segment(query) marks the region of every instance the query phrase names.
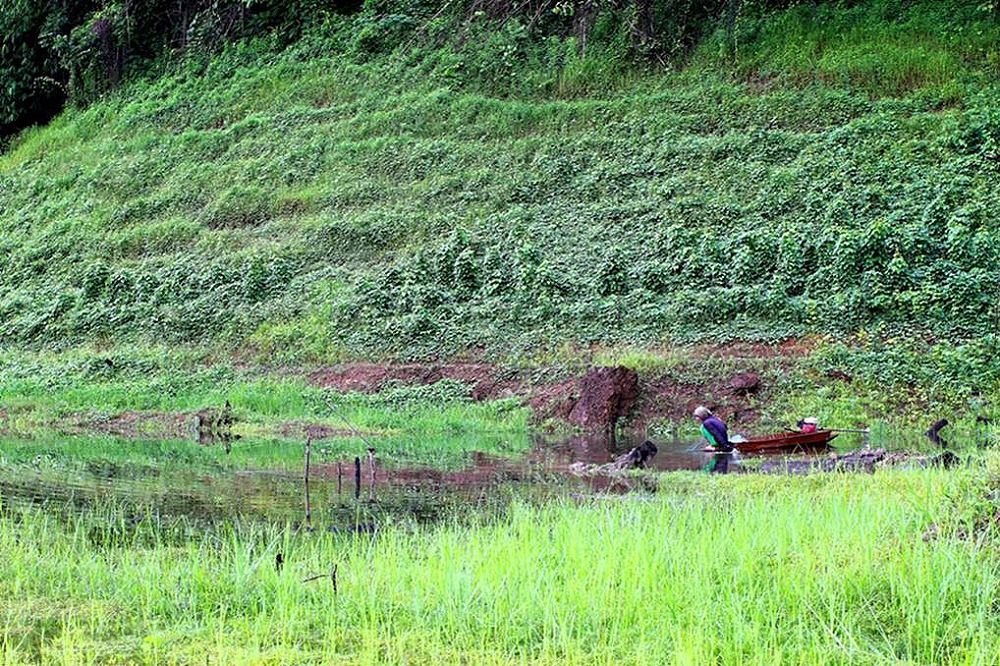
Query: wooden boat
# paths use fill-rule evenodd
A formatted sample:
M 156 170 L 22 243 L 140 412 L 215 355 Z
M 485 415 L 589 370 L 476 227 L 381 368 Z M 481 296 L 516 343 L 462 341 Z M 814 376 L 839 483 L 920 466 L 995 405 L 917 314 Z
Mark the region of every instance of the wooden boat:
M 748 438 L 746 442 L 733 442 L 734 447 L 741 453 L 791 452 L 806 451 L 812 451 L 829 448 L 829 442 L 838 436 L 832 430 L 816 430 L 815 432 L 807 433 L 792 431 Z

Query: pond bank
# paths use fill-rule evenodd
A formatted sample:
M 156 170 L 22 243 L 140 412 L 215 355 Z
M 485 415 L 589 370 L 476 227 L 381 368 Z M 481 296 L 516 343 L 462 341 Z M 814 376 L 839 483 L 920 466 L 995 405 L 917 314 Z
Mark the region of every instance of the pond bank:
M 124 437 L 186 437 L 199 428 L 198 415 L 232 405 L 233 435 L 303 440 L 377 435 L 546 431 L 552 433 L 602 430 L 614 423 L 621 432 L 648 435 L 663 441 L 698 436 L 689 414 L 694 405 L 707 404 L 726 419 L 732 431 L 751 435 L 779 431 L 806 415 L 818 416 L 823 424 L 835 427 L 911 428 L 918 434 L 934 419 L 947 418 L 961 437 L 982 439 L 1000 434 L 994 388 L 984 386 L 971 395 L 963 375 L 961 391 L 927 382 L 952 380 L 944 369 L 920 367 L 929 379 L 919 381 L 899 355 L 877 354 L 793 339 L 776 345 L 741 343 L 651 348 L 577 347 L 557 358 L 552 352 L 532 358 L 452 359 L 274 366 L 261 359 L 242 359 L 218 352 L 156 348 L 73 349 L 56 354 L 0 349 L 0 432 L 27 437 L 41 430 L 69 435 L 106 434 Z M 887 356 L 908 381 L 904 389 L 873 362 Z M 927 361 L 927 356 L 913 353 L 914 363 Z

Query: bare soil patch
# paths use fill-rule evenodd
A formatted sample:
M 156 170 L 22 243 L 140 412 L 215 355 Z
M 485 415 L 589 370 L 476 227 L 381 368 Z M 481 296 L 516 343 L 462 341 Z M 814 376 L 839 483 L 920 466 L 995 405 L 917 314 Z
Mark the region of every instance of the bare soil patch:
M 471 387 L 471 397 L 477 401 L 503 398 L 522 394 L 525 389 L 524 379 L 516 371 L 504 370 L 492 365 L 479 363 L 396 364 L 357 363 L 326 367 L 309 374 L 309 381 L 314 385 L 346 392 L 376 393 L 393 384 L 410 385 L 430 385 L 446 379 L 461 382 Z
M 101 433 L 126 438 L 159 437 L 180 439 L 191 437 L 196 425 L 194 414 L 179 413 L 128 411 L 109 416 L 87 417 L 77 417 L 62 428 L 73 434 L 85 432 L 92 433 Z

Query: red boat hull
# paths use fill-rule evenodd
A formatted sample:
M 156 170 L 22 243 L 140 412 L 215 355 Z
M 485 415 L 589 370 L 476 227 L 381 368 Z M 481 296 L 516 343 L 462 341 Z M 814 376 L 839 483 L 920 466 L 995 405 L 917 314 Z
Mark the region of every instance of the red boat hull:
M 829 430 L 818 430 L 811 433 L 790 432 L 749 438 L 748 441 L 734 444 L 735 449 L 742 453 L 754 453 L 778 451 L 789 452 L 813 450 L 829 448 L 830 441 L 837 437 L 837 434 Z

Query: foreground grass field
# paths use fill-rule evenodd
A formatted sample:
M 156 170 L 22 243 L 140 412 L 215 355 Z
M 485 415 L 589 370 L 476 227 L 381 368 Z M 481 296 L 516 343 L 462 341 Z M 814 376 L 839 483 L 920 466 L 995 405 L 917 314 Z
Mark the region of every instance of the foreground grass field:
M 347 537 L 244 522 L 225 523 L 207 533 L 118 506 L 60 519 L 42 510 L 5 506 L 0 521 L 0 611 L 3 663 L 269 663 L 704 664 L 708 663 L 983 664 L 1000 663 L 1000 614 L 995 607 L 1000 581 L 988 472 L 978 467 L 951 471 L 889 471 L 870 476 L 837 475 L 787 479 L 666 475 L 657 495 L 535 506 L 516 502 L 502 516 L 466 516 L 420 532 L 406 524 L 387 526 L 374 536 Z M 327 577 L 304 583 L 307 577 L 328 573 L 337 566 L 336 591 Z M 275 558 L 280 551 L 285 565 L 276 571 Z

